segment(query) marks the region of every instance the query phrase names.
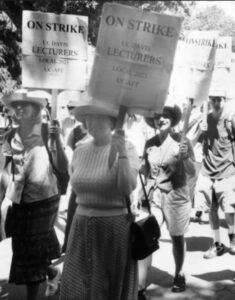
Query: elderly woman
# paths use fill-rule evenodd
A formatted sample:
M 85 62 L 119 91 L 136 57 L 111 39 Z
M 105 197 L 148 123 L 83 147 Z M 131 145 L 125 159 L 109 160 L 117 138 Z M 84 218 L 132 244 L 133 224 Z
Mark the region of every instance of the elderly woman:
M 143 158 L 143 163 L 140 170 L 145 176 L 147 183 L 152 185 L 153 189 L 151 200 L 152 212 L 156 215 L 160 225 L 165 219 L 172 240 L 173 248 L 173 253 L 175 264 L 175 274 L 172 292 L 181 292 L 185 290 L 185 279 L 182 270 L 185 254 L 185 243 L 184 236 L 189 224 L 191 204 L 189 197 L 189 193 L 186 180 L 188 174 L 192 174 L 195 172 L 194 165 L 194 157 L 192 148 L 188 141 L 178 142 L 179 138 L 172 132 L 173 127 L 177 125 L 181 118 L 181 112 L 179 106 L 169 107 L 165 106 L 162 114 L 156 115 L 152 118 L 146 118 L 147 124 L 158 130 L 156 135 L 146 142 Z M 148 270 L 151 264 L 151 256 L 145 260 L 140 262 L 140 286 L 143 290 L 139 294 L 144 291 Z
M 59 257 L 60 253 L 60 247 L 53 227 L 57 214 L 60 196 L 57 184 L 57 179 L 55 175 L 41 134 L 42 120 L 41 112 L 47 102 L 42 98 L 30 97 L 26 90 L 20 91 L 2 98 L 3 103 L 14 111 L 17 126 L 5 137 L 5 141 L 2 147 L 3 154 L 6 156 L 6 161 L 4 171 L 2 178 L 3 182 L 5 200 L 9 200 L 13 202 L 11 214 L 11 230 L 13 255 L 12 260 L 9 281 L 18 284 L 25 284 L 27 287 L 27 300 L 33 300 L 37 298 L 40 282 L 47 280 L 47 286 L 46 295 L 49 296 L 54 294 L 58 289 L 58 282 L 60 278 L 60 274 L 59 270 L 51 266 L 51 260 Z M 67 160 L 62 147 L 59 137 L 59 129 L 56 127 L 52 127 L 49 131 L 55 139 L 56 148 L 51 154 L 54 167 L 63 170 L 67 170 Z
M 76 194 L 77 208 L 74 216 L 68 241 L 61 286 L 61 300 L 79 299 L 114 300 L 132 300 L 137 298 L 138 281 L 137 276 L 137 263 L 131 258 L 130 247 L 130 227 L 131 221 L 126 207 L 125 196 L 130 194 L 136 186 L 136 180 L 138 169 L 138 156 L 133 146 L 125 141 L 124 135 L 117 133 L 111 134 L 114 129 L 117 116 L 117 111 L 110 107 L 87 97 L 87 105 L 76 108 L 75 113 L 76 117 L 85 116 L 86 126 L 93 139 L 75 149 L 71 165 L 71 185 Z M 109 164 L 110 151 L 113 146 L 117 150 L 114 163 Z

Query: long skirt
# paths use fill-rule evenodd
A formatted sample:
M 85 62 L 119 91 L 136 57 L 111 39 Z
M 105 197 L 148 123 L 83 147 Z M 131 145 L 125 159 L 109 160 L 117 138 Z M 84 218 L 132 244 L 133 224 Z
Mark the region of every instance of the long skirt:
M 132 259 L 130 253 L 130 218 L 126 215 L 107 217 L 92 217 L 82 216 L 78 214 L 78 207 L 74 216 L 69 237 L 62 278 L 60 300 L 133 300 L 137 299 L 138 279 L 138 275 L 137 262 Z
M 51 260 L 60 257 L 60 245 L 54 229 L 54 225 L 57 215 L 59 204 L 59 197 L 57 195 L 48 199 L 41 201 L 30 203 L 13 204 L 12 208 L 11 223 L 12 248 L 13 252 L 9 282 L 13 282 L 17 284 L 25 284 L 35 282 L 43 282 L 46 278 L 48 266 L 51 264 Z

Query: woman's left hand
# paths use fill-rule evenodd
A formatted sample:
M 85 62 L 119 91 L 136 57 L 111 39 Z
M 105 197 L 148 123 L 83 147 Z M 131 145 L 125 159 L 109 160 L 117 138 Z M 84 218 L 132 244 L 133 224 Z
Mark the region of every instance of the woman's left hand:
M 59 122 L 55 120 L 52 126 L 52 123 L 49 128 L 49 134 L 50 138 L 55 140 L 59 140 L 60 136 L 60 131 Z
M 119 129 L 117 130 L 115 130 L 114 134 L 112 136 L 111 146 L 115 148 L 119 155 L 120 156 L 127 156 L 127 153 L 125 143 L 125 134 L 123 130 Z
M 188 151 L 189 149 L 188 150 L 188 145 L 186 141 L 184 141 L 180 143 L 179 146 L 179 153 L 181 158 L 185 159 L 189 157 Z

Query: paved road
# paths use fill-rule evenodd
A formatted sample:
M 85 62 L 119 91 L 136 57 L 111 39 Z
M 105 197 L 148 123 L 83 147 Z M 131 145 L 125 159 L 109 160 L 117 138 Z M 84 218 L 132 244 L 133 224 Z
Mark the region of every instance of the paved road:
M 149 279 L 149 283 L 147 291 L 147 296 L 149 300 L 169 299 L 170 300 L 175 299 L 184 300 L 188 299 L 193 300 L 208 299 L 219 300 L 235 300 L 235 284 L 232 279 L 235 278 L 235 256 L 230 255 L 228 251 L 222 256 L 209 260 L 203 259 L 203 252 L 209 248 L 211 242 L 209 224 L 190 223 L 190 228 L 186 236 L 187 242 L 187 254 L 185 264 L 185 271 L 188 287 L 185 292 L 178 294 L 173 294 L 170 290 L 173 278 L 174 268 L 173 258 L 171 252 L 171 242 L 167 231 L 164 226 L 162 230 L 162 235 L 160 243 L 160 250 L 155 253 Z M 25 288 L 20 286 L 10 285 L 6 283 L 8 275 L 11 256 L 10 244 L 10 240 L 6 240 L 0 243 L 0 285 L 2 289 L 0 295 L 0 299 L 17 300 L 21 300 L 25 299 Z M 227 246 L 229 245 L 226 226 L 222 218 L 221 227 L 222 242 Z M 42 283 L 38 300 L 44 300 L 45 284 Z M 56 263 L 62 270 L 63 262 L 63 258 Z M 58 300 L 58 295 L 50 298 L 50 300 Z M 58 228 L 63 229 L 63 221 L 61 221 Z M 62 238 L 62 234 L 60 230 L 58 232 L 60 238 Z

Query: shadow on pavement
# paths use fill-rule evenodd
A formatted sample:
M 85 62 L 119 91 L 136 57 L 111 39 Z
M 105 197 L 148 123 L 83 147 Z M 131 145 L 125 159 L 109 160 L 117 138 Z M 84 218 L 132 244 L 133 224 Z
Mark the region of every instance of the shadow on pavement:
M 170 287 L 172 283 L 173 279 L 173 276 L 167 272 L 152 266 L 149 273 L 148 280 L 148 285 L 153 284 L 158 285 L 164 287 Z
M 209 250 L 207 249 L 211 246 L 212 240 L 212 238 L 208 237 L 200 236 L 198 237 L 187 237 L 186 239 L 187 247 L 187 251 L 204 251 L 202 252 Z
M 233 280 L 231 279 L 235 278 L 235 271 L 227 270 L 223 270 L 221 271 L 211 272 L 200 274 L 195 275 L 193 276 L 203 280 L 210 282 L 216 281 L 227 280 Z

